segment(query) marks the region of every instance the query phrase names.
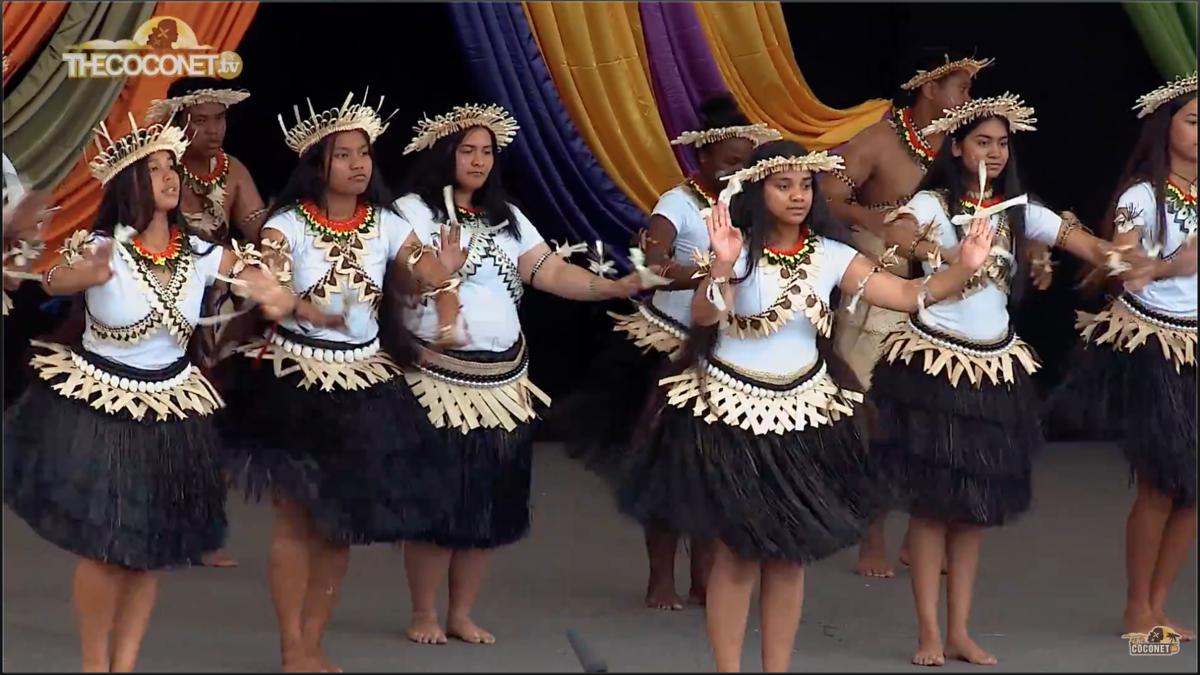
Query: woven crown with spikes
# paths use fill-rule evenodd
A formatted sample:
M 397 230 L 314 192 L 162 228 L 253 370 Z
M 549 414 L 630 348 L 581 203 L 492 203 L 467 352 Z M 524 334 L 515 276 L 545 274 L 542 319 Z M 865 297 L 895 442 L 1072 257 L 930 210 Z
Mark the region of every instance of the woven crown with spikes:
M 974 100 L 944 111 L 943 117 L 935 120 L 921 131 L 926 136 L 941 133 L 951 133 L 978 118 L 997 116 L 1007 118 L 1011 131 L 1033 131 L 1037 129 L 1032 125 L 1038 121 L 1033 117 L 1034 109 L 1025 105 L 1019 96 L 1006 93 L 1000 96 Z
M 830 171 L 844 168 L 843 157 L 836 155 L 831 155 L 826 151 L 818 151 L 799 156 L 777 156 L 764 159 L 725 178 L 730 182 L 754 182 L 762 180 L 775 173 L 805 170 L 812 172 Z
M 495 135 L 497 150 L 504 148 L 514 140 L 519 127 L 515 120 L 500 105 L 489 105 L 469 104 L 455 107 L 450 112 L 431 119 L 427 117 L 418 122 L 414 129 L 417 134 L 405 149 L 404 154 L 428 149 L 441 139 L 462 130 L 474 127 L 486 127 Z
M 782 139 L 781 133 L 762 123 L 748 125 L 725 127 L 701 131 L 690 131 L 684 132 L 677 138 L 671 141 L 671 145 L 691 145 L 697 148 L 732 138 L 741 138 L 750 140 L 756 148 L 765 143 Z
M 1197 89 L 1197 72 L 1193 71 L 1189 76 L 1179 78 L 1139 98 L 1134 108 L 1138 113 L 1137 118 L 1142 118 L 1151 114 L 1160 107 L 1179 97 L 1189 93 L 1195 93 Z
M 187 94 L 167 99 L 157 99 L 152 101 L 145 117 L 146 123 L 151 124 L 163 123 L 187 107 L 208 103 L 219 103 L 227 108 L 247 99 L 250 95 L 248 91 L 229 89 L 198 89 Z
M 11 64 L 9 57 L 7 53 L 3 53 L 2 57 L 3 61 L 3 75 L 6 75 L 10 68 Z
M 972 58 L 961 59 L 951 62 L 946 54 L 946 63 L 930 71 L 920 71 L 905 84 L 901 85 L 901 89 L 908 91 L 916 90 L 928 82 L 936 81 L 954 72 L 960 71 L 967 72 L 971 79 L 982 69 L 994 63 L 994 59 L 987 59 L 979 60 Z
M 90 173 L 104 186 L 121 172 L 140 160 L 160 151 L 171 152 L 176 160 L 183 156 L 189 144 L 183 128 L 169 125 L 169 119 L 167 124 L 155 124 L 143 128 L 139 128 L 132 114 L 128 114 L 132 131 L 114 141 L 103 121 L 94 131 L 94 142 L 100 153 L 89 162 Z M 107 144 L 101 142 L 103 138 Z
M 385 98 L 381 96 L 378 107 L 373 108 L 367 104 L 368 89 L 361 104 L 352 104 L 353 92 L 349 93 L 341 107 L 328 110 L 318 114 L 313 108 L 311 100 L 307 99 L 309 119 L 302 118 L 299 107 L 293 106 L 297 124 L 289 129 L 284 122 L 282 114 L 277 116 L 288 147 L 301 156 L 328 135 L 345 131 L 358 130 L 365 131 L 372 145 L 388 127 L 388 123 L 396 110 L 384 120 L 379 112 Z

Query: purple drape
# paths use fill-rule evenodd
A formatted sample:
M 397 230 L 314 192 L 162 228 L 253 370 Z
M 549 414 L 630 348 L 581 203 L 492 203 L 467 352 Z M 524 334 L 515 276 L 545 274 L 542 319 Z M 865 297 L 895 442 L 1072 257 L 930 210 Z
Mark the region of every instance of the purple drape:
M 506 108 L 521 126 L 515 141 L 503 153 L 507 167 L 506 182 L 544 238 L 594 243 L 597 239 L 604 241 L 607 255 L 629 270 L 627 253 L 633 233 L 643 228 L 646 217 L 613 183 L 580 136 L 559 97 L 519 2 L 463 2 L 448 4 L 463 49 L 483 103 L 496 103 Z
M 697 130 L 700 124 L 697 113 L 701 102 L 715 95 L 728 94 L 728 89 L 713 57 L 701 24 L 691 2 L 640 2 L 639 9 L 657 105 L 667 133 L 673 138 L 686 131 Z M 696 166 L 693 149 L 674 146 L 674 151 L 680 165 L 688 175 L 695 172 Z

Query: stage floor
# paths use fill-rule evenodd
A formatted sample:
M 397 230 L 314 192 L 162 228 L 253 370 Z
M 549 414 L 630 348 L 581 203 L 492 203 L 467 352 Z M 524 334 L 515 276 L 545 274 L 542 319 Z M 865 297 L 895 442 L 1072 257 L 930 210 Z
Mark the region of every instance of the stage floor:
M 475 620 L 498 635 L 496 645 L 419 646 L 404 639 L 409 603 L 401 557 L 393 547 L 355 549 L 343 594 L 325 640 L 328 655 L 347 672 L 481 672 L 504 671 L 581 672 L 564 632 L 575 628 L 608 663 L 611 672 L 713 671 L 701 609 L 662 613 L 642 607 L 646 569 L 640 529 L 618 515 L 602 483 L 552 446 L 540 447 L 535 470 L 536 520 L 531 538 L 498 554 L 477 606 Z M 1127 468 L 1113 447 L 1091 445 L 1053 445 L 1038 463 L 1034 510 L 1018 525 L 994 531 L 985 542 L 972 624 L 977 640 L 1001 659 L 996 671 L 1196 672 L 1196 643 L 1185 643 L 1177 656 L 1133 657 L 1119 634 L 1124 595 L 1124 520 L 1134 493 L 1127 485 Z M 236 494 L 230 510 L 232 533 L 228 551 L 242 563 L 236 570 L 200 569 L 166 574 L 138 668 L 143 672 L 277 672 L 277 632 L 265 576 L 270 509 L 244 505 Z M 793 671 L 907 671 L 917 632 L 907 573 L 901 569 L 892 580 L 868 580 L 852 574 L 856 550 L 849 550 L 810 569 L 804 611 L 793 662 Z M 71 556 L 42 541 L 6 510 L 3 519 L 3 672 L 78 672 L 79 648 L 70 602 Z M 1171 614 L 1187 627 L 1197 628 L 1197 566 L 1194 548 L 1178 579 Z M 757 621 L 752 615 L 743 669 L 761 670 Z M 903 534 L 905 519 L 894 514 L 888 522 L 893 554 Z M 685 556 L 680 555 L 679 591 L 686 592 Z M 946 668 L 957 672 L 974 667 L 955 662 Z

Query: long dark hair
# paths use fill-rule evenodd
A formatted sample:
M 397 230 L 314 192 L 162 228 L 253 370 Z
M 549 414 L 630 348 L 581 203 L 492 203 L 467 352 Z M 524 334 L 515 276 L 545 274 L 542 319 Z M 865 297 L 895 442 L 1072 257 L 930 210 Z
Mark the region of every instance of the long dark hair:
M 767 241 L 774 224 L 765 204 L 764 189 L 765 179 L 746 184 L 742 192 L 735 196 L 730 206 L 732 222 L 742 231 L 749 248 L 748 262 L 745 274 L 734 278 L 730 283 L 739 284 L 745 281 L 753 274 L 759 260 L 763 256 Z M 811 234 L 853 246 L 849 228 L 833 218 L 821 193 L 817 181 L 813 180 L 811 207 L 804 223 Z M 829 373 L 840 386 L 861 391 L 862 387 L 853 371 L 835 351 L 833 338 L 817 336 L 817 351 L 826 363 Z M 709 326 L 693 326 L 690 332 L 685 353 L 680 362 L 691 366 L 702 359 L 711 359 L 718 340 L 718 326 Z M 797 157 L 807 154 L 807 150 L 793 141 L 781 140 L 767 143 L 756 149 L 751 157 L 750 164 L 775 157 Z
M 991 184 L 993 195 L 1003 200 L 1011 199 L 1025 193 L 1021 184 L 1015 147 L 1007 118 L 1000 116 L 984 116 L 971 121 L 945 137 L 936 158 L 919 186 L 918 191 L 942 191 L 946 193 L 947 218 L 951 218 L 964 212 L 962 202 L 967 195 L 969 186 L 978 180 L 967 174 L 962 157 L 954 157 L 951 149 L 954 142 L 961 144 L 971 132 L 986 120 L 999 119 L 1009 134 L 1008 160 L 1002 172 Z M 1010 284 L 1009 307 L 1013 308 L 1019 303 L 1027 288 L 1029 275 L 1026 257 L 1027 243 L 1025 235 L 1025 209 L 1019 208 L 1006 211 L 1012 239 L 1014 262 L 1013 277 Z
M 477 128 L 485 128 L 492 143 L 494 164 L 482 187 L 472 194 L 472 207 L 484 210 L 489 225 L 496 225 L 508 220 L 508 224 L 503 230 L 519 241 L 520 237 L 519 227 L 509 205 L 510 199 L 503 185 L 501 167 L 501 158 L 495 134 L 488 127 L 469 127 L 441 139 L 420 154 L 408 177 L 406 192 L 417 194 L 434 215 L 435 220 L 444 221 L 450 216 L 445 211 L 444 188 L 448 185 L 456 185 L 456 156 L 458 148 L 467 134 Z

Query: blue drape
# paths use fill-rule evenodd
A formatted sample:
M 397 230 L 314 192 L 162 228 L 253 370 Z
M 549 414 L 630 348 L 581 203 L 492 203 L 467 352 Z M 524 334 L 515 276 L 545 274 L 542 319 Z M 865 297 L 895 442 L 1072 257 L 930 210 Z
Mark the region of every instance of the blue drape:
M 647 216 L 626 199 L 618 187 L 612 182 L 580 136 L 559 98 L 519 2 L 463 2 L 448 4 L 459 39 L 483 103 L 497 103 L 511 112 L 520 126 L 515 142 L 503 151 L 506 184 L 545 239 L 594 242 L 598 239 L 605 243 L 606 254 L 628 271 L 628 250 L 633 234 L 644 227 Z

